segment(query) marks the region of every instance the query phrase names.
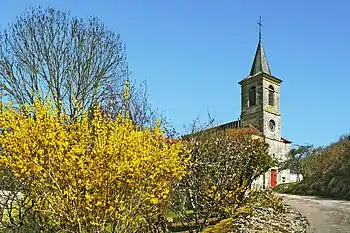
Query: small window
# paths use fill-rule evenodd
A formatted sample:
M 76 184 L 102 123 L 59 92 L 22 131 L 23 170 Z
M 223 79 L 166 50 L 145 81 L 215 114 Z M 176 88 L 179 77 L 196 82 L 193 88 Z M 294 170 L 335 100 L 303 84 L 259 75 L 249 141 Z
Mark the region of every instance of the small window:
M 268 98 L 269 105 L 274 106 L 274 89 L 272 85 L 271 84 L 268 88 L 268 93 L 269 91 Z
M 284 177 L 282 177 L 282 182 L 283 184 L 286 180 L 286 178 Z
M 271 119 L 269 122 L 269 128 L 273 133 L 275 130 L 276 124 L 274 120 Z
M 249 93 L 249 107 L 252 106 L 256 105 L 256 87 L 254 86 L 250 88 Z

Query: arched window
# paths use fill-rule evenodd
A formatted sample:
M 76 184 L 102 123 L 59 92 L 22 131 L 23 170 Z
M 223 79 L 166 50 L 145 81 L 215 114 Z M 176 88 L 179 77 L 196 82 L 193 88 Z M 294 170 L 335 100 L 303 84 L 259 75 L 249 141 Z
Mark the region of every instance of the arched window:
M 271 84 L 268 88 L 268 101 L 269 105 L 274 106 L 274 89 L 272 85 Z
M 256 105 L 256 87 L 254 86 L 252 86 L 249 91 L 249 107 L 252 106 Z

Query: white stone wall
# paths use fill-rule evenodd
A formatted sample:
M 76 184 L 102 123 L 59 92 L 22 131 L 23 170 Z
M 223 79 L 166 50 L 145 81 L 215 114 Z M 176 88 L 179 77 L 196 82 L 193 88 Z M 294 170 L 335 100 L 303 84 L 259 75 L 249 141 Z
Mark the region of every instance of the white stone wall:
M 280 142 L 281 138 L 281 118 L 280 116 L 270 112 L 264 111 L 263 114 L 263 134 L 269 139 L 273 139 L 277 142 Z M 270 120 L 273 120 L 275 123 L 275 128 L 272 132 L 270 129 L 269 124 Z
M 285 143 L 283 141 L 279 140 L 272 139 L 266 138 L 265 140 L 269 145 L 269 150 L 270 154 L 274 156 L 279 162 L 285 161 L 287 158 L 288 153 L 289 153 L 291 148 L 291 144 Z
M 298 174 L 290 174 L 290 177 L 289 182 L 298 182 L 298 179 L 296 178 L 298 178 L 297 175 Z M 303 180 L 303 178 L 302 174 L 299 174 L 299 181 Z
M 269 145 L 269 151 L 271 155 L 274 155 L 277 160 L 282 161 L 286 159 L 287 158 L 286 156 L 289 152 L 291 148 L 291 145 L 283 142 L 271 139 L 265 139 L 266 141 Z M 264 186 L 264 182 L 265 184 L 265 188 L 270 188 L 271 182 L 271 172 L 269 171 L 263 175 L 262 175 L 252 183 L 252 189 L 262 189 Z M 278 167 L 274 167 L 270 169 L 276 169 L 277 171 L 277 185 L 283 183 L 293 182 L 296 178 L 292 175 L 290 174 L 290 170 L 281 170 L 280 171 Z

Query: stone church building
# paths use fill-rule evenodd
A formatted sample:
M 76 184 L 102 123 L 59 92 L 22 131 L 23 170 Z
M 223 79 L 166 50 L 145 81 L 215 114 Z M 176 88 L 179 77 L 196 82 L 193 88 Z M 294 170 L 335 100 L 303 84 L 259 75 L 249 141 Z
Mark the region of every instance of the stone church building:
M 272 75 L 264 51 L 261 39 L 261 33 L 259 34 L 259 40 L 254 59 L 249 75 L 239 82 L 241 89 L 241 115 L 239 120 L 217 126 L 214 128 L 222 129 L 242 127 L 252 127 L 260 133 L 264 135 L 266 141 L 269 145 L 270 154 L 280 161 L 285 159 L 291 148 L 291 141 L 287 140 L 281 136 L 281 123 L 280 100 L 280 89 L 282 80 Z M 265 174 L 252 183 L 252 189 L 256 189 L 274 187 L 278 184 L 290 182 L 292 179 L 292 175 L 289 170 L 279 170 L 278 167 L 273 167 Z
M 264 135 L 267 143 L 269 144 L 270 152 L 277 160 L 284 160 L 291 148 L 291 142 L 281 137 L 281 123 L 280 100 L 280 89 L 282 80 L 272 75 L 264 51 L 260 35 L 252 67 L 248 76 L 239 82 L 241 86 L 241 108 L 240 125 L 252 125 Z M 253 187 L 260 188 L 260 186 L 270 187 L 274 187 L 278 184 L 290 181 L 290 174 L 289 170 L 280 171 L 277 167 L 270 169 L 266 174 L 253 183 Z

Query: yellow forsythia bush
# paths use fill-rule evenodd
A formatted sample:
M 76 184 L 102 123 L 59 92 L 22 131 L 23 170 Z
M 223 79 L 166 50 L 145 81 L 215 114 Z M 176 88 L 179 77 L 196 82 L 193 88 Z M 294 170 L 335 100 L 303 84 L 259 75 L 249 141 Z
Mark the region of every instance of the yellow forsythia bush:
M 0 115 L 0 144 L 2 148 L 0 152 L 0 166 L 8 167 L 18 179 L 28 186 L 36 214 L 50 226 L 64 229 L 69 232 L 101 232 L 108 228 L 112 228 L 119 232 L 130 232 L 142 225 L 147 217 L 157 212 L 162 204 L 168 197 L 170 182 L 175 179 L 180 179 L 184 176 L 187 162 L 187 149 L 181 141 L 167 140 L 158 126 L 152 129 L 137 129 L 129 118 L 120 116 L 116 120 L 101 115 L 100 111 L 96 110 L 91 118 L 86 112 L 78 120 L 70 121 L 68 117 L 55 111 L 48 100 L 44 105 L 38 101 L 32 106 L 24 106 L 23 111 L 19 111 L 10 105 L 2 107 Z

